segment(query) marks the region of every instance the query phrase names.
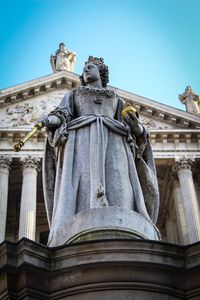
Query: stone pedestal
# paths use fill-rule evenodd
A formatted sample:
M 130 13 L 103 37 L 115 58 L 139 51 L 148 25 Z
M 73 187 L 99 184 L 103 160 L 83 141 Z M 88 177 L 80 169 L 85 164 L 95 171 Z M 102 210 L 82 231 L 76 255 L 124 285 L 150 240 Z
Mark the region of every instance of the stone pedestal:
M 58 300 L 86 300 L 90 299 L 101 300 L 179 300 L 183 299 L 188 300 L 200 300 L 200 288 L 199 284 L 200 272 L 200 243 L 193 245 L 185 246 L 181 246 L 154 241 L 142 240 L 111 240 L 83 242 L 54 248 L 45 247 L 26 239 L 22 239 L 19 243 L 13 243 L 5 242 L 0 245 L 0 299 L 37 300 L 45 299 Z
M 134 211 L 118 207 L 111 207 L 105 207 L 89 209 L 81 212 L 73 216 L 69 219 L 66 222 L 55 234 L 53 239 L 49 241 L 49 246 L 60 246 L 67 242 L 67 244 L 81 241 L 85 241 L 103 239 L 107 239 L 126 238 L 131 239 L 135 238 L 140 239 L 144 239 L 159 240 L 159 234 L 158 230 L 154 225 L 154 224 L 147 220 L 142 216 Z
M 3 155 L 1 156 L 0 157 L 0 201 L 0 243 L 5 239 L 6 221 L 7 211 L 8 191 L 9 171 L 10 166 L 12 159 L 7 156 Z
M 23 180 L 22 187 L 21 202 L 20 211 L 19 234 L 19 239 L 26 237 L 30 239 L 35 240 L 36 220 L 36 204 L 37 182 L 37 172 L 38 164 L 40 160 L 36 158 L 27 157 L 27 158 L 22 159 L 23 169 Z

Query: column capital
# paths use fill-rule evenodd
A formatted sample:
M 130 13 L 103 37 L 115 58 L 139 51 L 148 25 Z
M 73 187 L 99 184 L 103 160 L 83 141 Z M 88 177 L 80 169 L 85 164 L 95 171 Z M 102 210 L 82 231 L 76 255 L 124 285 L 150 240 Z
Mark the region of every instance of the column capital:
M 6 169 L 9 170 L 10 168 L 10 164 L 12 163 L 12 159 L 11 156 L 7 155 L 0 155 L 0 168 Z
M 26 168 L 33 169 L 39 170 L 39 168 L 40 158 L 38 157 L 33 157 L 29 155 L 29 156 L 24 157 L 20 159 L 20 161 L 23 167 L 23 169 L 28 169 Z
M 176 173 L 181 170 L 187 170 L 185 169 L 191 170 L 191 168 L 195 160 L 195 157 L 194 156 L 190 157 L 183 156 L 181 157 L 175 157 L 175 162 L 173 166 L 172 167 L 172 171 Z

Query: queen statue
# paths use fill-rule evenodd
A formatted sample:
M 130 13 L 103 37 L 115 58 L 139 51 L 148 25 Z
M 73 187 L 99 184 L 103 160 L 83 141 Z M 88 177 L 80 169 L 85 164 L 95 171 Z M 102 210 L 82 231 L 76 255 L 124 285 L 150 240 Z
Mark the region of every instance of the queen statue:
M 40 120 L 47 131 L 47 135 L 43 165 L 43 181 L 45 202 L 50 230 L 48 246 L 57 246 L 67 242 L 64 231 L 71 230 L 70 221 L 74 217 L 91 211 L 102 212 L 110 209 L 110 221 L 112 217 L 112 211 L 121 211 L 134 212 L 154 228 L 158 216 L 159 196 L 157 179 L 154 160 L 147 130 L 140 123 L 138 114 L 133 106 L 119 97 L 112 89 L 106 88 L 109 80 L 109 71 L 102 58 L 89 56 L 88 60 L 85 64 L 82 75 L 80 76 L 81 86 L 67 93 L 62 100 L 58 107 Z M 79 230 L 86 225 L 81 221 Z M 76 219 L 76 226 L 81 218 Z M 102 213 L 101 219 L 105 217 Z M 93 217 L 92 222 L 96 222 Z

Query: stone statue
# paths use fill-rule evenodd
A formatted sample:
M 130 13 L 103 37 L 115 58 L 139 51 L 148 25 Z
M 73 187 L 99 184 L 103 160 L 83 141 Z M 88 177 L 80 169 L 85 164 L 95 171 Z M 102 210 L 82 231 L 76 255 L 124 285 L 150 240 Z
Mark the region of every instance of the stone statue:
M 112 207 L 119 208 L 123 210 L 136 212 L 150 223 L 155 224 L 158 216 L 159 198 L 158 186 L 154 161 L 147 131 L 140 123 L 138 115 L 134 107 L 124 101 L 111 89 L 107 88 L 109 71 L 102 58 L 89 56 L 88 60 L 85 64 L 81 78 L 81 86 L 66 94 L 58 107 L 47 116 L 39 119 L 47 129 L 48 137 L 46 141 L 43 171 L 43 180 L 45 201 L 50 228 L 49 245 L 56 246 L 65 242 L 64 237 L 59 242 L 55 241 L 68 220 L 78 213 L 93 209 L 108 210 Z M 70 224 L 65 230 L 70 230 Z
M 59 49 L 56 51 L 55 55 L 51 55 L 50 61 L 51 61 L 52 68 L 54 72 L 63 71 L 63 70 L 73 72 L 76 60 L 76 53 L 72 52 L 71 52 L 66 48 L 64 43 L 60 43 L 59 45 Z
M 181 103 L 185 104 L 186 108 L 186 111 L 192 113 L 199 114 L 200 112 L 200 96 L 199 96 L 193 92 L 191 87 L 189 86 L 187 86 L 183 94 L 179 94 L 179 99 L 181 102 Z

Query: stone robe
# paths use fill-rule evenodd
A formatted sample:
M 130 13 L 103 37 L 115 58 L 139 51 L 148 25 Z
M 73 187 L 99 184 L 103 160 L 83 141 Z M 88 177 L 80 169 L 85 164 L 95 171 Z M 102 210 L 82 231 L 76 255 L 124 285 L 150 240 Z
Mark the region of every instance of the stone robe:
M 136 211 L 147 219 L 156 222 L 158 211 L 159 195 L 154 162 L 151 147 L 148 140 L 148 135 L 145 130 L 143 134 L 140 138 L 136 138 L 130 128 L 122 122 L 121 115 L 124 103 L 113 91 L 105 89 L 92 89 L 85 87 L 81 87 L 65 95 L 59 106 L 50 114 L 57 115 L 62 121 L 62 125 L 56 128 L 49 128 L 49 138 L 46 142 L 43 172 L 44 195 L 50 229 L 49 241 L 49 245 L 53 246 L 56 233 L 65 225 L 70 217 L 79 212 L 91 208 L 105 206 L 114 206 Z

